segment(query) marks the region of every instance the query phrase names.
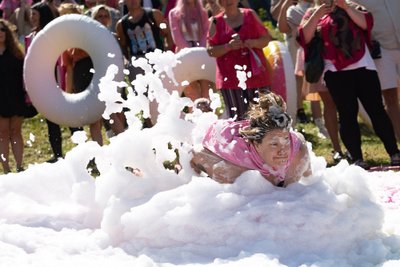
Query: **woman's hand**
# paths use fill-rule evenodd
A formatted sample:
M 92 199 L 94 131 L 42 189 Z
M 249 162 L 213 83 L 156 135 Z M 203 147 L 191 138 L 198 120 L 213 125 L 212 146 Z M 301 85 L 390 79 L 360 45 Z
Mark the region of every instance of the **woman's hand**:
M 234 38 L 230 40 L 228 44 L 230 49 L 231 50 L 235 50 L 244 48 L 244 46 L 243 41 L 237 38 Z
M 332 6 L 328 6 L 328 5 L 324 3 L 316 8 L 316 10 L 313 15 L 314 17 L 315 15 L 318 20 L 321 18 L 325 15 L 331 13 L 333 9 L 333 4 Z
M 345 10 L 346 10 L 350 7 L 349 6 L 346 1 L 347 0 L 335 0 L 334 3 L 335 1 L 335 5 Z

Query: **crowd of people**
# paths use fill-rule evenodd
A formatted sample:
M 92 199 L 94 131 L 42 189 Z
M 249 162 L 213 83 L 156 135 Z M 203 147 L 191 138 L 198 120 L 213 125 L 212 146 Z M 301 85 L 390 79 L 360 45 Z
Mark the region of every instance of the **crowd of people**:
M 271 0 L 271 13 L 277 20 L 281 31 L 287 33 L 287 39 L 295 66 L 299 92 L 303 92 L 299 101 L 298 117 L 302 116 L 301 111 L 302 107 L 301 102 L 305 95 L 304 88 L 310 88 L 311 93 L 317 91 L 324 105 L 324 112 L 325 124 L 332 142 L 334 157 L 338 159 L 346 158 L 351 162 L 368 170 L 369 164 L 364 160 L 361 148 L 361 137 L 359 125 L 357 120 L 360 102 L 363 106 L 371 121 L 373 129 L 382 142 L 389 156 L 392 165 L 399 165 L 400 156 L 396 140 L 400 140 L 398 132 L 400 112 L 399 108 L 398 85 L 400 70 L 399 66 L 400 60 L 396 56 L 400 51 L 400 43 L 399 32 L 400 20 L 395 16 L 396 11 L 400 11 L 400 4 L 395 1 L 370 1 L 320 0 L 316 1 L 304 0 Z M 323 74 L 319 82 L 309 84 L 304 81 L 304 62 L 307 55 L 313 47 L 311 43 L 314 38 L 320 38 L 324 46 L 321 55 L 323 59 Z M 338 129 L 342 141 L 347 152 L 342 154 L 337 133 Z M 380 44 L 380 50 L 387 52 L 384 59 L 382 53 L 375 55 L 377 48 L 372 45 Z
M 209 55 L 217 60 L 216 84 L 205 80 L 193 81 L 183 90 L 183 95 L 193 100 L 208 99 L 210 90 L 221 92 L 225 108 L 225 128 L 234 129 L 237 136 L 250 151 L 254 148 L 256 162 L 247 166 L 236 163 L 239 167 L 234 176 L 215 174 L 211 164 L 206 169 L 202 164 L 204 158 L 229 160 L 214 150 L 210 140 L 203 142 L 206 150 L 194 154 L 192 165 L 196 171 L 203 171 L 223 182 L 232 182 L 245 169 L 259 169 L 275 185 L 285 185 L 299 178 L 288 169 L 302 170 L 301 176 L 309 171 L 307 163 L 291 166 L 292 161 L 301 154 L 304 159 L 304 144 L 302 137 L 290 130 L 292 119 L 288 119 L 285 125 L 270 124 L 276 114 L 270 109 L 278 109 L 280 118 L 287 116 L 282 99 L 275 94 L 263 49 L 273 39 L 254 8 L 258 1 L 222 0 L 120 0 L 86 0 L 82 3 L 75 0 L 2 0 L 0 4 L 3 19 L 0 20 L 0 79 L 5 87 L 0 90 L 0 149 L 3 172 L 10 173 L 9 158 L 9 144 L 12 149 L 18 171 L 23 170 L 23 142 L 21 133 L 25 107 L 30 100 L 24 88 L 22 70 L 24 51 L 19 47 L 25 47 L 25 53 L 35 35 L 52 20 L 63 14 L 75 13 L 88 15 L 108 28 L 117 39 L 125 58 L 130 80 L 144 71 L 131 65 L 130 58 L 142 56 L 157 49 L 177 52 L 184 48 L 205 47 Z M 353 0 L 350 4 L 344 0 L 264 0 L 268 15 L 277 22 L 277 27 L 283 34 L 293 62 L 296 88 L 286 88 L 297 91 L 297 115 L 293 120 L 298 123 L 309 123 L 302 103 L 306 100 L 311 100 L 311 110 L 313 121 L 322 133 L 331 140 L 333 159 L 337 162 L 345 158 L 360 167 L 368 168 L 361 149 L 361 136 L 357 118 L 359 101 L 364 107 L 370 118 L 375 132 L 382 141 L 393 165 L 400 165 L 400 153 L 396 142 L 400 140 L 400 116 L 398 92 L 398 83 L 400 72 L 400 20 L 396 16 L 396 11 L 400 11 L 400 4 L 395 1 Z M 78 93 L 87 87 L 92 77 L 90 70 L 93 66 L 89 55 L 81 49 L 73 48 L 64 51 L 57 63 L 57 80 L 61 88 L 68 93 Z M 309 51 L 309 44 L 316 33 L 324 40 L 323 54 L 324 66 L 323 76 L 315 83 L 308 83 L 305 78 L 305 59 Z M 103 145 L 102 129 L 103 124 L 117 134 L 124 132 L 126 125 L 123 113 L 112 115 L 112 123 L 100 119 L 89 126 L 92 140 Z M 56 123 L 47 120 L 48 135 L 53 154 L 49 162 L 54 162 L 63 157 L 61 131 Z M 275 158 L 264 144 L 264 138 L 280 140 L 274 145 L 282 147 L 275 155 L 283 163 L 273 166 Z M 379 56 L 371 57 L 372 41 L 380 46 Z M 259 163 L 273 164 L 266 170 L 255 167 Z M 145 121 L 145 127 L 151 127 L 152 121 Z M 71 128 L 71 133 L 82 128 Z M 5 69 L 4 64 L 15 67 Z M 275 176 L 275 167 L 280 170 Z M 271 129 L 264 127 L 267 122 Z M 346 152 L 342 152 L 342 142 Z

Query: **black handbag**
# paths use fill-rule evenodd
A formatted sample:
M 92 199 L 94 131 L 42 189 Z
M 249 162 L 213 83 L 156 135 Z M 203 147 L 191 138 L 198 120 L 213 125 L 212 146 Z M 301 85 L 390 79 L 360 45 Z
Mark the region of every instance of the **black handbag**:
M 322 55 L 323 49 L 323 41 L 318 32 L 316 32 L 314 36 L 310 42 L 307 47 L 307 51 L 305 59 L 305 63 L 304 68 L 306 81 L 310 83 L 315 83 L 319 82 L 324 70 L 324 60 Z
M 371 43 L 370 53 L 372 58 L 375 59 L 379 59 L 383 56 L 381 54 L 381 50 L 380 43 L 378 41 L 374 40 L 372 40 Z

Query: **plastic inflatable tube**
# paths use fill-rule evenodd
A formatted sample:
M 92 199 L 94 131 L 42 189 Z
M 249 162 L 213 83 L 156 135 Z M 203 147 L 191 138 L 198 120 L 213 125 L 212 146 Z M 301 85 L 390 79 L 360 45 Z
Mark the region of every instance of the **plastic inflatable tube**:
M 263 50 L 265 56 L 267 60 L 268 65 L 268 69 L 271 75 L 271 90 L 275 93 L 281 95 L 286 102 L 287 106 L 287 112 L 295 119 L 297 107 L 297 99 L 296 82 L 294 72 L 294 67 L 289 51 L 287 47 L 283 42 L 275 41 L 271 41 Z
M 166 89 L 170 92 L 173 90 L 177 90 L 180 96 L 181 95 L 186 85 L 181 83 L 186 81 L 190 83 L 197 80 L 207 80 L 215 83 L 216 73 L 216 59 L 208 55 L 206 48 L 202 47 L 197 47 L 193 48 L 185 48 L 176 53 L 176 59 L 181 62 L 172 69 L 176 83 L 168 79 L 163 80 L 163 84 Z
M 207 80 L 215 83 L 216 73 L 216 59 L 208 55 L 206 48 L 202 47 L 196 47 L 194 48 L 184 48 L 175 54 L 177 60 L 180 61 L 172 70 L 175 81 L 171 80 L 166 76 L 162 80 L 163 86 L 170 93 L 177 91 L 179 95 L 182 95 L 184 89 L 187 84 L 197 80 Z M 156 123 L 158 115 L 158 103 L 154 100 L 150 105 L 150 109 L 151 119 L 153 123 Z
M 60 16 L 52 21 L 36 35 L 28 50 L 24 64 L 24 78 L 27 91 L 33 104 L 39 112 L 43 114 L 46 118 L 58 124 L 74 127 L 78 127 L 95 122 L 100 118 L 105 109 L 105 104 L 99 100 L 97 96 L 99 92 L 98 84 L 100 80 L 106 73 L 108 67 L 112 64 L 116 65 L 119 70 L 115 78 L 118 81 L 123 81 L 123 56 L 119 46 L 115 38 L 110 31 L 98 22 L 87 16 L 74 14 Z M 92 59 L 94 72 L 91 84 L 83 92 L 75 94 L 70 94 L 63 92 L 56 82 L 54 72 L 55 64 L 61 53 L 70 48 L 80 48 L 86 51 Z
M 288 112 L 292 117 L 296 115 L 297 96 L 293 64 L 288 50 L 284 43 L 276 41 L 272 41 L 263 51 L 268 63 L 268 68 L 271 74 L 272 91 L 279 94 L 285 99 L 288 108 Z M 185 86 L 181 83 L 185 81 L 189 83 L 201 79 L 215 82 L 216 64 L 215 58 L 209 56 L 205 48 L 200 47 L 196 48 L 186 48 L 179 51 L 176 56 L 181 63 L 176 65 L 172 70 L 177 84 L 167 78 L 163 79 L 163 85 L 170 93 L 175 89 L 181 95 Z M 150 108 L 152 121 L 155 122 L 158 116 L 157 107 L 157 103 L 152 103 Z

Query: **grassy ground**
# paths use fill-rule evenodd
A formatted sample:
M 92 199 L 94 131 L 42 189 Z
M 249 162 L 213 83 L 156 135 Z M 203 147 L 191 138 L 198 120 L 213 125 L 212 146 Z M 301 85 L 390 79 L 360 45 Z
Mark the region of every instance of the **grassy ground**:
M 373 130 L 363 123 L 361 121 L 360 124 L 362 135 L 362 147 L 364 159 L 372 165 L 390 164 L 390 160 L 379 138 L 374 134 Z M 317 156 L 324 156 L 329 166 L 334 164 L 332 157 L 332 149 L 331 144 L 329 139 L 323 139 L 318 137 L 318 130 L 314 124 L 310 123 L 308 124 L 298 124 L 296 127 L 298 131 L 302 132 L 305 137 L 307 141 L 311 142 L 314 151 Z M 342 150 L 344 153 L 345 149 L 342 144 Z
M 47 126 L 43 117 L 39 115 L 34 118 L 25 120 L 23 126 L 23 136 L 25 144 L 24 153 L 24 164 L 26 168 L 29 164 L 45 162 L 52 157 L 52 152 L 48 141 Z M 371 129 L 361 122 L 362 139 L 363 149 L 365 160 L 372 164 L 389 164 L 389 159 L 380 141 Z M 296 129 L 301 132 L 302 132 L 306 139 L 312 144 L 313 150 L 317 156 L 324 156 L 330 166 L 333 164 L 330 140 L 328 139 L 323 139 L 318 136 L 318 131 L 316 127 L 312 122 L 307 124 L 297 124 Z M 67 127 L 62 127 L 63 148 L 64 155 L 75 146 L 71 141 L 71 133 Z M 13 170 L 15 170 L 15 164 L 12 155 L 10 155 L 10 163 Z M 104 134 L 105 145 L 108 141 Z

